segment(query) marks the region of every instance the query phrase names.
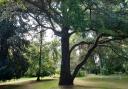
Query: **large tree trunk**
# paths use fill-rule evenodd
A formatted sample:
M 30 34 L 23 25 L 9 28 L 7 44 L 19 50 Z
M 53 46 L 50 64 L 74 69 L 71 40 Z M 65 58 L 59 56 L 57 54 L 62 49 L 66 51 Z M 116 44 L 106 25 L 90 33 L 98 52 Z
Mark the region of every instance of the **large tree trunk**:
M 61 42 L 62 56 L 61 66 L 60 77 L 59 85 L 73 85 L 73 81 L 75 78 L 80 69 L 86 62 L 91 54 L 97 46 L 98 44 L 98 40 L 99 42 L 100 37 L 102 37 L 102 34 L 101 34 L 98 36 L 97 37 L 94 43 L 88 50 L 86 55 L 85 56 L 83 61 L 77 65 L 72 75 L 71 76 L 70 67 L 70 54 L 72 50 L 73 49 L 78 45 L 82 44 L 81 43 L 74 45 L 69 51 L 69 36 L 70 38 L 68 31 L 68 29 L 67 28 L 63 28 L 62 31 Z
M 64 28 L 62 29 L 61 44 L 62 56 L 61 65 L 60 76 L 59 85 L 73 85 L 73 81 L 70 71 L 70 62 L 69 47 L 69 39 L 68 28 Z

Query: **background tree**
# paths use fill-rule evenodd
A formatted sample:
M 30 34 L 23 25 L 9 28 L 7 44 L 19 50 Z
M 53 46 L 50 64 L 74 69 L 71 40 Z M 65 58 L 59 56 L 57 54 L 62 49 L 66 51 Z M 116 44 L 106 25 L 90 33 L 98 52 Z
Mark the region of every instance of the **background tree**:
M 46 76 L 50 76 L 55 74 L 56 72 L 57 66 L 58 68 L 58 64 L 60 57 L 60 50 L 55 48 L 59 47 L 59 45 L 58 41 L 54 40 L 51 42 L 46 42 L 41 45 L 43 45 L 42 48 L 42 58 L 41 63 L 42 61 L 41 65 L 40 74 L 41 77 Z M 38 62 L 39 58 L 40 51 L 39 47 L 40 43 L 38 42 L 32 42 L 30 46 L 28 48 L 26 54 L 25 54 L 27 58 L 29 61 L 30 66 L 29 67 L 27 73 L 26 71 L 26 76 L 34 77 L 37 76 L 38 71 L 39 67 L 39 60 Z
M 24 29 L 24 25 L 19 24 L 18 19 L 17 17 L 13 15 L 14 13 L 15 12 L 11 13 L 9 12 L 13 11 L 12 7 L 9 6 L 11 5 L 10 2 L 7 0 L 1 0 L 0 5 L 1 3 L 0 10 L 0 77 L 1 75 L 0 80 L 7 80 L 13 78 L 18 78 L 24 75 L 24 74 L 27 70 L 28 66 L 27 58 L 24 56 L 24 52 L 26 51 L 27 46 L 29 43 L 30 42 L 25 39 L 25 34 L 27 31 L 28 30 Z M 6 3 L 7 2 L 9 3 Z
M 5 80 L 13 78 L 18 78 L 22 76 L 23 76 L 23 74 L 27 71 L 28 65 L 27 59 L 25 58 L 23 53 L 25 50 L 25 48 L 28 43 L 25 39 L 21 38 L 20 32 L 17 31 L 21 30 L 23 29 L 21 29 L 15 25 L 14 26 L 14 22 L 9 20 L 10 19 L 5 19 L 0 22 L 0 76 L 1 74 L 0 80 Z

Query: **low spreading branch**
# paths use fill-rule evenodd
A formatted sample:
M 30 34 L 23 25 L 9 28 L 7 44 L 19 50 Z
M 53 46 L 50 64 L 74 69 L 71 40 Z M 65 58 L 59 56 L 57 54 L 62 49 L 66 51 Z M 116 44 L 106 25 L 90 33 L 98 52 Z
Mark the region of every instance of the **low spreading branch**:
M 87 54 L 85 56 L 83 61 L 77 65 L 72 75 L 73 79 L 75 78 L 77 74 L 80 69 L 86 62 L 89 57 L 95 48 L 97 47 L 99 39 L 101 38 L 103 34 L 100 34 L 96 39 L 96 40 L 92 46 L 91 46 L 87 52 Z
M 76 44 L 73 46 L 72 47 L 70 50 L 70 55 L 73 50 L 74 49 L 78 46 L 80 45 L 89 44 L 93 44 L 91 47 L 91 49 L 90 47 L 86 54 L 83 61 L 77 65 L 72 75 L 73 79 L 75 78 L 77 74 L 80 69 L 86 62 L 91 54 L 97 46 L 100 46 L 106 43 L 117 40 L 123 40 L 127 38 L 128 38 L 128 36 L 123 36 L 123 35 L 116 37 L 116 36 L 110 39 L 104 40 L 105 41 L 101 40 L 100 41 L 98 40 L 104 36 L 111 36 L 108 34 L 101 34 L 95 39 L 97 40 L 93 43 L 94 42 L 85 42 L 83 41 L 77 44 Z
M 88 42 L 82 41 L 78 43 L 74 45 L 73 45 L 69 52 L 70 55 L 71 53 L 76 47 L 80 45 L 85 45 L 85 44 L 89 45 L 94 43 L 92 42 Z
M 128 36 L 122 35 L 118 35 L 120 36 L 116 36 L 114 37 L 109 39 L 109 38 L 105 40 L 101 40 L 98 42 L 98 46 L 102 45 L 103 44 L 110 43 L 108 42 L 114 41 L 123 40 L 128 38 Z M 80 45 L 83 45 L 88 44 L 86 45 L 94 44 L 94 42 L 88 42 L 82 41 L 72 46 L 69 53 L 70 55 L 71 53 L 74 49 Z M 102 34 L 102 37 L 107 36 L 109 37 L 111 35 L 107 34 Z

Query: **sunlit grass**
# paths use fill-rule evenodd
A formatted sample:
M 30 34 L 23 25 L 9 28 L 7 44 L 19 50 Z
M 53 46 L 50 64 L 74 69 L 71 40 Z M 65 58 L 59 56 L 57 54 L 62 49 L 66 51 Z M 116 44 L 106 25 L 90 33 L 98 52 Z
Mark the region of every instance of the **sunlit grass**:
M 128 77 L 126 76 L 88 76 L 86 77 L 80 78 L 76 78 L 75 80 L 75 84 L 74 86 L 70 86 L 68 87 L 64 86 L 62 87 L 58 86 L 58 79 L 54 79 L 50 78 L 51 79 L 46 78 L 39 82 L 37 82 L 34 80 L 32 80 L 36 78 L 24 78 L 20 80 L 26 80 L 25 83 L 20 83 L 16 84 L 18 83 L 13 84 L 15 83 L 8 85 L 9 84 L 5 84 L 5 86 L 0 86 L 0 89 L 128 89 Z M 26 81 L 28 80 L 29 82 Z

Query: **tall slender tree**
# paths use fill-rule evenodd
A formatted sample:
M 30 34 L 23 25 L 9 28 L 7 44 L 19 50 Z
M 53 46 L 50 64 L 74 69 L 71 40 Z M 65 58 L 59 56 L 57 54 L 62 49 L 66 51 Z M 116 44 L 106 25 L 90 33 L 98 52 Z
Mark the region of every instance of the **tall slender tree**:
M 40 35 L 40 52 L 39 63 L 39 67 L 37 75 L 37 81 L 40 81 L 41 71 L 41 66 L 42 54 L 42 40 L 43 34 L 41 30 Z

